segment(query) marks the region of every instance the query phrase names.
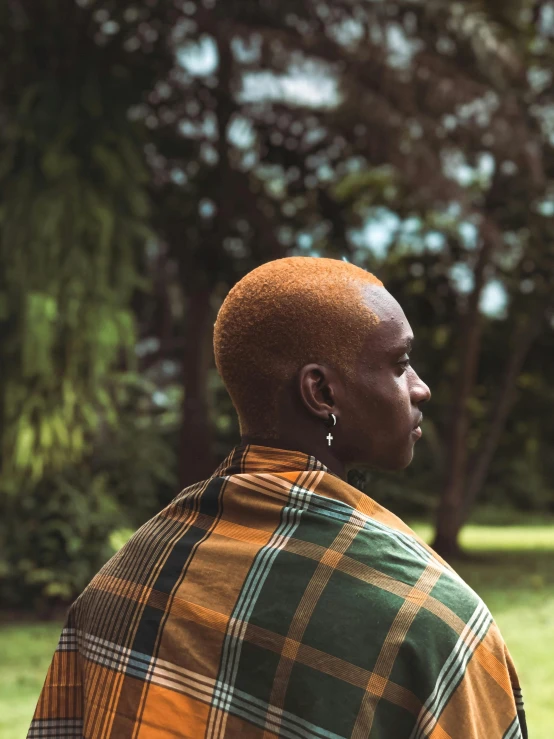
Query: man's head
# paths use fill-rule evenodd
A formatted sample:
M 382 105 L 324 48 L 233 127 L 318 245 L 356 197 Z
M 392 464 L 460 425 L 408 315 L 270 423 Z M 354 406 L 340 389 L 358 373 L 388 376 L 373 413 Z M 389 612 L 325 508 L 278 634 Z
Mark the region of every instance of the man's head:
M 416 435 L 413 430 L 421 416 L 419 405 L 429 398 L 429 391 L 407 362 L 408 342 L 412 333 L 403 311 L 377 278 L 356 266 L 338 260 L 304 257 L 290 257 L 269 262 L 250 272 L 230 291 L 219 312 L 213 333 L 216 364 L 238 413 L 242 436 L 260 443 L 285 439 L 301 450 L 308 450 L 319 458 L 330 453 L 343 464 L 356 463 L 391 469 L 403 468 L 411 461 Z M 337 425 L 332 430 L 332 450 L 326 450 L 330 412 L 337 416 Z

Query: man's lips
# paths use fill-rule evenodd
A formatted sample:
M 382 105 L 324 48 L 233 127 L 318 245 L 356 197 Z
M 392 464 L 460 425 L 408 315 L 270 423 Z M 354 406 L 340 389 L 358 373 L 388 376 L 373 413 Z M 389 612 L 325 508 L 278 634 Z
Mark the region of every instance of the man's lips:
M 412 430 L 412 434 L 418 438 L 422 437 L 422 431 L 420 425 L 422 421 L 423 417 L 421 414 L 418 420 Z

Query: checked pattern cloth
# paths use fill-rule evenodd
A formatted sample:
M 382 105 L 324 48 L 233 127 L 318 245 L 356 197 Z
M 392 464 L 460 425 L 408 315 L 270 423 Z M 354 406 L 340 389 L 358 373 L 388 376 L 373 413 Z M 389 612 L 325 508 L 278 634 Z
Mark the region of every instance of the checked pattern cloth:
M 520 686 L 508 650 L 486 606 L 458 575 L 395 516 L 329 470 L 311 455 L 261 446 L 243 445 L 235 448 L 209 479 L 190 486 L 140 529 L 99 572 L 70 609 L 27 738 L 148 739 L 192 738 L 299 739 L 527 739 Z

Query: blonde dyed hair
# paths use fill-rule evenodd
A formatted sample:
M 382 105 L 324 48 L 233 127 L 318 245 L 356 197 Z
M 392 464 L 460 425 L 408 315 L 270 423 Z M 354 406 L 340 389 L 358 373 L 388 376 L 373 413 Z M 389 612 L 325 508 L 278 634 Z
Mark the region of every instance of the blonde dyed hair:
M 219 311 L 214 328 L 214 352 L 217 369 L 238 412 L 241 434 L 265 438 L 275 438 L 278 434 L 278 403 L 281 390 L 307 363 L 320 363 L 337 369 L 347 384 L 353 377 L 354 367 L 370 328 L 378 323 L 378 318 L 363 302 L 362 289 L 368 285 L 383 286 L 382 282 L 373 275 L 352 264 L 334 259 L 310 257 L 288 257 L 266 263 L 247 274 L 230 290 Z

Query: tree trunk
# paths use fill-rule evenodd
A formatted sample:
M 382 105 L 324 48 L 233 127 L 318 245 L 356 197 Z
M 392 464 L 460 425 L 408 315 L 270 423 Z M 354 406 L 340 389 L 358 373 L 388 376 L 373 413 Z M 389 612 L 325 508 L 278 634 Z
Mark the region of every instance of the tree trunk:
M 195 482 L 208 478 L 215 467 L 213 453 L 213 433 L 209 410 L 207 379 L 212 357 L 212 345 L 211 341 L 213 325 L 211 302 L 211 290 L 207 288 L 188 295 L 187 302 L 185 355 L 183 359 L 183 381 L 184 385 L 183 416 L 180 439 L 179 469 L 181 486 L 185 487 Z
M 183 369 L 184 393 L 183 416 L 180 449 L 180 483 L 185 486 L 209 476 L 215 467 L 213 453 L 213 430 L 209 411 L 208 392 L 208 370 L 212 366 L 213 324 L 211 297 L 218 272 L 218 264 L 224 251 L 224 242 L 233 215 L 231 182 L 232 174 L 227 137 L 229 126 L 236 108 L 232 87 L 233 79 L 233 58 L 230 46 L 230 37 L 220 23 L 215 22 L 213 29 L 219 55 L 218 84 L 213 94 L 218 127 L 218 163 L 209 182 L 210 194 L 216 203 L 217 211 L 213 224 L 204 234 L 204 238 L 195 257 L 193 271 L 188 273 L 185 265 L 181 264 L 183 287 L 187 299 L 186 334 L 186 351 Z
M 471 509 L 480 493 L 487 476 L 490 466 L 504 430 L 511 409 L 515 400 L 515 394 L 516 384 L 526 358 L 541 329 L 541 319 L 545 311 L 545 305 L 541 303 L 536 311 L 529 313 L 525 320 L 516 331 L 510 355 L 494 408 L 488 433 L 472 468 L 472 472 L 468 481 L 462 512 L 462 524 L 466 521 Z
M 452 414 L 452 429 L 448 449 L 448 463 L 447 477 L 437 512 L 435 537 L 432 546 L 439 554 L 447 559 L 456 557 L 461 554 L 458 537 L 461 528 L 467 463 L 467 439 L 470 421 L 468 404 L 474 387 L 478 361 L 481 338 L 482 321 L 479 309 L 479 304 L 485 280 L 485 272 L 492 253 L 494 241 L 488 227 L 482 230 L 483 242 L 474 271 L 474 287 L 469 297 L 467 310 L 462 323 L 459 357 L 459 368 L 453 389 L 455 397 Z

